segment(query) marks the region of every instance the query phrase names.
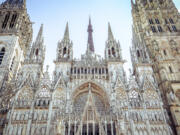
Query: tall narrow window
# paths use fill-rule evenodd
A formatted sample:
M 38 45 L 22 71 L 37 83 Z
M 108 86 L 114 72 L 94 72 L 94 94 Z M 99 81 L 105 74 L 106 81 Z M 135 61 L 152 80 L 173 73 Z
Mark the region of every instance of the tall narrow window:
M 95 72 L 97 75 L 97 68 L 95 68 Z
M 67 50 L 66 47 L 64 47 L 63 52 L 63 57 L 65 55 Z
M 115 58 L 116 57 L 115 50 L 113 46 L 112 48 L 112 54 Z
M 35 53 L 37 57 L 39 53 L 39 50 L 37 48 Z
M 166 56 L 167 54 L 166 50 L 163 50 L 164 55 Z
M 156 27 L 155 26 L 151 26 L 152 32 L 154 33 L 158 32 L 156 30 Z
M 78 67 L 78 74 L 80 74 L 80 69 Z
M 172 32 L 171 28 L 168 26 L 167 25 L 169 32 Z
M 152 19 L 149 19 L 149 24 L 154 24 L 154 23 Z
M 174 22 L 172 18 L 170 18 L 169 21 L 171 24 L 174 24 Z
M 71 68 L 71 74 L 73 74 L 73 68 Z
M 94 67 L 92 70 L 92 74 L 94 74 Z
M 109 48 L 108 53 L 109 57 L 111 57 L 111 52 Z
M 106 73 L 107 75 L 109 71 L 107 70 L 109 69 L 106 69 Z
M 87 69 L 85 67 L 85 74 L 87 74 Z
M 0 52 L 0 64 L 1 66 L 5 53 L 5 48 L 3 47 Z
M 137 56 L 140 57 L 140 52 L 141 51 L 137 50 Z
M 163 32 L 163 30 L 161 26 L 158 26 L 158 30 L 159 32 Z
M 74 67 L 74 74 L 76 74 L 76 67 Z
M 88 74 L 90 74 L 90 68 L 88 68 Z
M 173 71 L 171 67 L 169 65 L 169 72 L 172 73 L 173 73 Z
M 68 59 L 70 56 L 70 49 L 68 49 Z
M 10 13 L 7 13 L 4 20 L 2 24 L 2 28 L 5 29 L 7 25 L 8 21 L 10 17 Z
M 147 58 L 147 55 L 145 51 L 144 54 L 145 58 Z
M 155 19 L 156 23 L 159 24 L 160 24 L 160 23 L 159 19 Z
M 18 14 L 13 14 L 10 24 L 10 26 L 8 27 L 13 28 L 14 26 L 16 21 L 17 15 Z
M 175 25 L 172 25 L 173 31 L 176 32 L 177 32 L 177 29 Z
M 103 67 L 102 70 L 102 74 L 106 73 L 105 72 Z
M 101 69 L 99 69 L 99 74 L 102 74 Z
M 167 18 L 166 20 L 165 18 L 165 23 L 168 24 Z
M 84 70 L 82 67 L 81 70 L 81 74 L 85 73 L 83 72 Z
M 14 57 L 11 64 L 10 69 L 11 72 L 13 69 L 13 68 L 15 57 Z

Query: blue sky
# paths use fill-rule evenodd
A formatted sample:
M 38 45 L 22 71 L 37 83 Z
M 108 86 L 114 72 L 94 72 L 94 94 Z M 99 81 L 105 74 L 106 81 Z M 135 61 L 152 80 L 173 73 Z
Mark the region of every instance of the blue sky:
M 85 53 L 87 42 L 87 31 L 88 19 L 91 15 L 94 31 L 94 35 L 93 33 L 94 38 L 95 48 L 96 53 L 100 54 L 100 55 L 104 56 L 105 42 L 107 39 L 108 22 L 110 22 L 114 36 L 118 40 L 120 41 L 122 49 L 123 58 L 127 60 L 125 67 L 127 69 L 131 67 L 129 49 L 130 44 L 131 46 L 131 39 L 132 35 L 131 32 L 132 24 L 131 11 L 131 7 L 130 0 L 27 0 L 27 4 L 28 12 L 30 16 L 32 22 L 34 22 L 33 27 L 34 32 L 33 37 L 35 38 L 42 22 L 44 25 L 44 34 L 46 49 L 46 56 L 45 65 L 50 65 L 50 72 L 54 71 L 54 66 L 53 61 L 56 57 L 57 42 L 63 38 L 64 31 L 66 23 L 68 20 L 70 31 L 70 37 L 73 42 L 74 57 L 80 58 L 81 54 Z M 175 3 L 178 9 L 180 9 L 180 0 L 174 0 Z

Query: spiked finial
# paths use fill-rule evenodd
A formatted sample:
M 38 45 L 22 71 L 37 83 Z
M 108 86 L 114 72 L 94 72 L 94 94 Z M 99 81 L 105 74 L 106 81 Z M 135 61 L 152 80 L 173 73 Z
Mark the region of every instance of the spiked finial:
M 93 35 L 92 34 L 93 30 L 91 22 L 91 18 L 89 18 L 89 23 L 87 33 L 88 31 L 88 49 L 90 52 L 94 52 L 94 46 L 93 39 Z
M 67 22 L 65 31 L 64 36 L 64 40 L 69 40 L 70 39 L 69 36 L 69 29 L 68 22 Z
M 114 38 L 111 28 L 110 23 L 108 23 L 108 40 L 114 40 Z
M 36 42 L 42 42 L 43 40 L 43 24 L 41 24 L 41 26 L 36 39 Z

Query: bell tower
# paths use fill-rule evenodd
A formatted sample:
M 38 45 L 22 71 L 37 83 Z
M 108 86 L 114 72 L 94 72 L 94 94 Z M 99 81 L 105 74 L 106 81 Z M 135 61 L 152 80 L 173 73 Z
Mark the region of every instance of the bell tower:
M 150 58 L 149 62 L 151 62 L 154 75 L 157 81 L 159 89 L 160 89 L 165 108 L 166 108 L 171 119 L 169 122 L 176 133 L 176 134 L 180 134 L 180 107 L 178 107 L 180 103 L 180 61 L 178 57 L 180 56 L 180 50 L 179 52 L 180 46 L 180 17 L 179 13 L 172 0 L 135 0 L 135 3 L 131 0 L 132 6 L 133 28 L 134 34 L 136 37 L 134 43 L 139 44 L 133 47 L 137 54 L 137 56 L 134 60 L 137 58 L 137 62 L 142 61 L 140 60 L 145 60 L 145 56 Z
M 0 88 L 2 88 L 5 84 L 5 82 L 9 81 L 13 78 L 17 76 L 18 71 L 21 66 L 21 63 L 24 59 L 25 54 L 26 55 L 27 51 L 32 39 L 32 24 L 30 20 L 29 16 L 27 13 L 26 4 L 26 0 L 7 0 L 1 4 L 0 7 L 0 58 Z

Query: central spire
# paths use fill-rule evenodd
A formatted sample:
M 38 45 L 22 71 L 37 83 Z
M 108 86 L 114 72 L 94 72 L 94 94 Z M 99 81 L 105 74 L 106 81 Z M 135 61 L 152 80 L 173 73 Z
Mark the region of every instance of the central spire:
M 89 18 L 89 23 L 87 33 L 88 31 L 88 49 L 87 47 L 88 51 L 93 52 L 94 52 L 94 46 L 93 39 L 93 35 L 92 34 L 93 30 L 91 22 L 91 18 Z

